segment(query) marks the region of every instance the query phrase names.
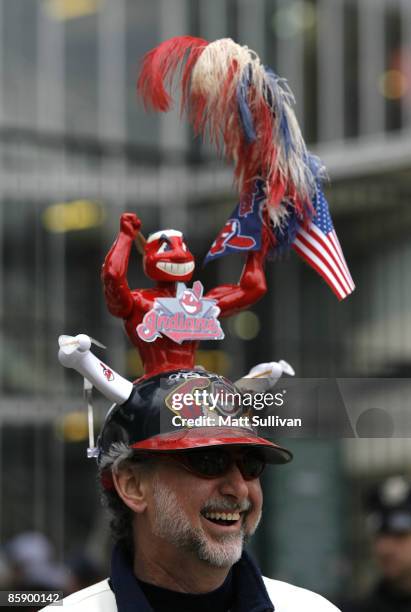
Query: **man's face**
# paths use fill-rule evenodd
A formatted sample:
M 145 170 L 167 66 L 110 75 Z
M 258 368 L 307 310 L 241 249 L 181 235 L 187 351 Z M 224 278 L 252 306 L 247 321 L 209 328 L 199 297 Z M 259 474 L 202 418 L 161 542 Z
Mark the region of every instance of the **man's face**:
M 394 583 L 406 583 L 411 584 L 411 532 L 405 532 L 396 534 L 381 534 L 376 537 L 374 544 L 374 551 L 376 559 L 384 577 Z
M 212 479 L 203 479 L 189 472 L 176 462 L 164 460 L 159 462 L 152 478 L 151 496 L 147 511 L 152 534 L 163 540 L 165 545 L 175 550 L 177 559 L 180 550 L 193 554 L 198 559 L 216 567 L 231 567 L 241 556 L 245 540 L 255 532 L 261 516 L 262 494 L 259 479 L 245 480 L 234 462 L 226 475 Z

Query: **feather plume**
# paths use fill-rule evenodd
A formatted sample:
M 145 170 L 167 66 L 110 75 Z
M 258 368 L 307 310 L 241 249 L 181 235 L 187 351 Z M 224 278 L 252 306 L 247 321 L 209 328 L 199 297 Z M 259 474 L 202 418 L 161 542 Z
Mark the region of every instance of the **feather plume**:
M 172 97 L 168 92 L 166 86 L 171 90 L 174 77 L 178 67 L 186 54 L 190 54 L 190 51 L 195 44 L 197 51 L 194 58 L 196 60 L 198 53 L 198 48 L 208 44 L 205 40 L 197 37 L 185 36 L 178 36 L 165 41 L 145 55 L 137 84 L 138 93 L 141 95 L 146 108 L 151 108 L 156 111 L 166 112 L 171 109 Z
M 321 168 L 308 153 L 293 109 L 294 97 L 286 81 L 264 66 L 255 52 L 228 39 L 222 39 L 209 43 L 203 39 L 185 36 L 172 38 L 146 54 L 137 87 L 146 105 L 160 111 L 169 110 L 171 102 L 170 93 L 178 68 L 183 67 L 181 72 L 182 112 L 186 113 L 196 133 L 209 138 L 219 152 L 234 163 L 234 176 L 238 184 L 241 199 L 250 199 L 257 178 L 265 182 L 266 206 L 273 228 L 282 228 L 290 219 L 291 212 L 303 223 L 310 219 L 313 212 L 311 203 L 316 192 L 316 179 L 320 176 Z

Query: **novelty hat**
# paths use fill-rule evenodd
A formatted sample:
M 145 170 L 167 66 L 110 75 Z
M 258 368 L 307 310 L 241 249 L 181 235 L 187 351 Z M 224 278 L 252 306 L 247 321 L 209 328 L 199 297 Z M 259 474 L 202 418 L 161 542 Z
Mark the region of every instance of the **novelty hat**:
M 106 418 L 98 440 L 99 458 L 108 451 L 113 443 L 123 442 L 137 451 L 148 452 L 176 452 L 205 447 L 233 445 L 240 446 L 249 445 L 260 449 L 268 463 L 279 464 L 290 462 L 292 455 L 290 451 L 258 435 L 256 429 L 252 425 L 252 408 L 243 405 L 242 396 L 237 387 L 225 377 L 203 370 L 177 370 L 150 377 L 135 385 L 129 399 L 122 404 L 113 406 Z

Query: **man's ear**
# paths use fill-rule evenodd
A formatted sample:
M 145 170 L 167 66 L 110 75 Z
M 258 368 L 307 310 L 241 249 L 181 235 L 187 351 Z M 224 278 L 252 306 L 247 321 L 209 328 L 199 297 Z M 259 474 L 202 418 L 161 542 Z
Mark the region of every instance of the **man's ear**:
M 112 476 L 115 488 L 119 496 L 122 500 L 133 512 L 138 513 L 144 512 L 147 506 L 146 494 L 147 488 L 144 484 L 145 480 L 142 476 L 142 471 L 136 466 L 122 465 L 118 471 L 112 473 Z

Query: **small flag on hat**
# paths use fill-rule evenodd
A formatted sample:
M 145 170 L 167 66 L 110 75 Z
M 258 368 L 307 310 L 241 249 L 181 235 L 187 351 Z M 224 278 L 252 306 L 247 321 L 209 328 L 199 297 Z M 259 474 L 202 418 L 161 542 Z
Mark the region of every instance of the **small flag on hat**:
M 355 285 L 349 270 L 330 215 L 329 207 L 322 190 L 318 187 L 313 203 L 315 213 L 308 227 L 299 226 L 292 247 L 302 258 L 320 274 L 340 300 L 344 299 L 354 291 Z

